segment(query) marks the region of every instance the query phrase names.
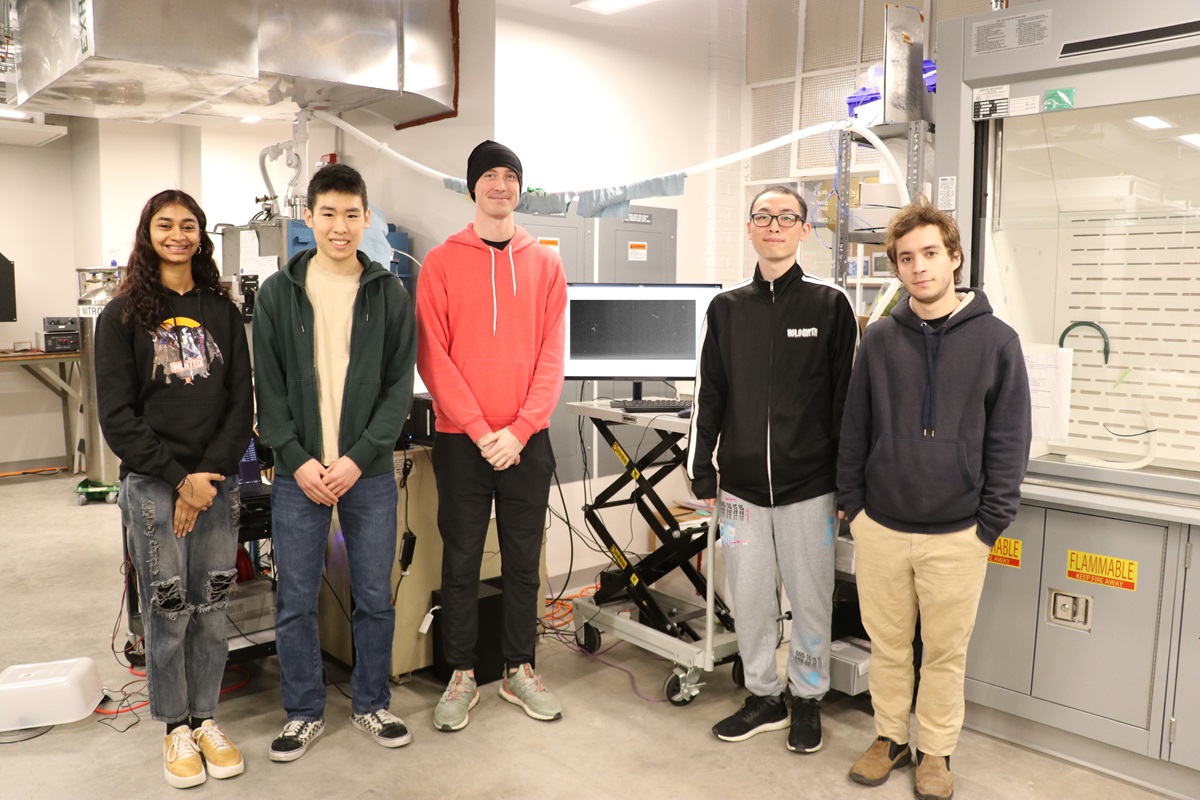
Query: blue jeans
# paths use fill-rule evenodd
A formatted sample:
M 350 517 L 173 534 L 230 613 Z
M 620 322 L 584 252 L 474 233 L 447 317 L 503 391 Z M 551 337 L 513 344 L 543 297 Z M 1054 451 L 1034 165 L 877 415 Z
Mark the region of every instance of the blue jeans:
M 326 697 L 318 632 L 317 606 L 333 509 L 310 501 L 291 476 L 277 476 L 272 491 L 272 544 L 278 572 L 276 642 L 281 669 L 282 697 L 288 720 L 316 721 L 323 718 Z M 367 713 L 389 707 L 391 696 L 389 685 L 395 614 L 391 601 L 391 574 L 396 552 L 398 491 L 393 473 L 360 479 L 338 500 L 337 509 L 346 549 L 353 603 L 352 622 L 355 658 L 351 678 L 353 713 Z
M 238 507 L 235 482 L 220 482 L 211 508 L 200 513 L 192 532 L 179 539 L 173 533 L 175 491 L 164 480 L 132 472 L 120 483 L 119 502 L 131 560 L 135 568 L 145 637 L 147 675 L 151 716 L 157 721 L 174 722 L 193 717 L 214 717 L 228 654 L 225 610 L 236 580 L 237 523 L 234 510 Z

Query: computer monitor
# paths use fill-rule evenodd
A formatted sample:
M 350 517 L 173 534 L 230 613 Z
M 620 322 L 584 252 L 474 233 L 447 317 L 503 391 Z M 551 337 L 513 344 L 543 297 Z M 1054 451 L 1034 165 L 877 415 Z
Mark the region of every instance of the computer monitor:
M 722 288 L 716 284 L 618 284 L 572 283 L 568 285 L 568 301 L 566 315 L 565 379 L 578 380 L 619 380 L 635 382 L 634 397 L 640 396 L 640 381 L 677 380 L 694 380 L 704 319 L 710 301 Z

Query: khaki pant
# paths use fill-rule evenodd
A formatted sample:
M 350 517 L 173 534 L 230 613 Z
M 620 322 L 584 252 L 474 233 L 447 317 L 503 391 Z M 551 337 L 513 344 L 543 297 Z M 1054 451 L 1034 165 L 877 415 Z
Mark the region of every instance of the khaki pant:
M 985 578 L 989 549 L 975 534 L 976 527 L 949 534 L 913 534 L 894 531 L 870 519 L 864 511 L 857 515 L 851 526 L 856 552 L 856 578 L 863 624 L 872 643 L 869 682 L 877 734 L 902 744 L 909 742 L 909 719 L 913 690 L 913 638 L 919 611 L 923 652 L 920 687 L 916 703 L 918 749 L 931 756 L 949 756 L 955 748 L 964 717 L 964 675 L 967 651 Z

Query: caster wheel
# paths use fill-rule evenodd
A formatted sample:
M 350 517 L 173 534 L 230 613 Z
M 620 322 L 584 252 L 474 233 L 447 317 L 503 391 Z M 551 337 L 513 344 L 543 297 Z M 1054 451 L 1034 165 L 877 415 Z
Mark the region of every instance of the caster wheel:
M 146 665 L 145 655 L 140 646 L 132 642 L 127 642 L 123 651 L 127 661 L 131 667 L 138 668 L 142 668 Z
M 672 673 L 667 679 L 664 686 L 664 691 L 666 698 L 671 705 L 679 707 L 688 705 L 695 699 L 695 695 L 683 691 L 681 679 L 679 675 Z
M 88 504 L 88 498 L 86 494 L 80 493 L 76 495 L 76 501 L 78 505 L 82 506 Z
M 731 672 L 731 676 L 734 684 L 739 688 L 745 688 L 745 682 L 744 667 L 742 659 L 740 655 L 734 657 Z
M 595 627 L 586 623 L 576 634 L 576 642 L 583 650 L 590 654 L 596 654 L 601 648 L 601 635 L 599 630 Z
M 105 499 L 106 504 L 116 504 L 118 497 L 118 493 L 114 491 L 106 494 Z

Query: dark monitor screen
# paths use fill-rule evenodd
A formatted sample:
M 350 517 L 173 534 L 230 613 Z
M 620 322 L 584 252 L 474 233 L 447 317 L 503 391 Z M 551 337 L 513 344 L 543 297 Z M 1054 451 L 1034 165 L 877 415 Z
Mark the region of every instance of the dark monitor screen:
M 710 301 L 721 287 L 714 284 L 588 284 L 569 284 L 566 323 L 566 344 L 565 375 L 566 379 L 689 380 L 694 378 L 704 318 Z
M 15 267 L 12 261 L 0 253 L 0 322 L 17 322 L 15 281 Z
M 239 485 L 256 484 L 261 483 L 261 469 L 254 440 L 252 438 L 247 449 L 240 460 L 238 468 L 238 479 Z

